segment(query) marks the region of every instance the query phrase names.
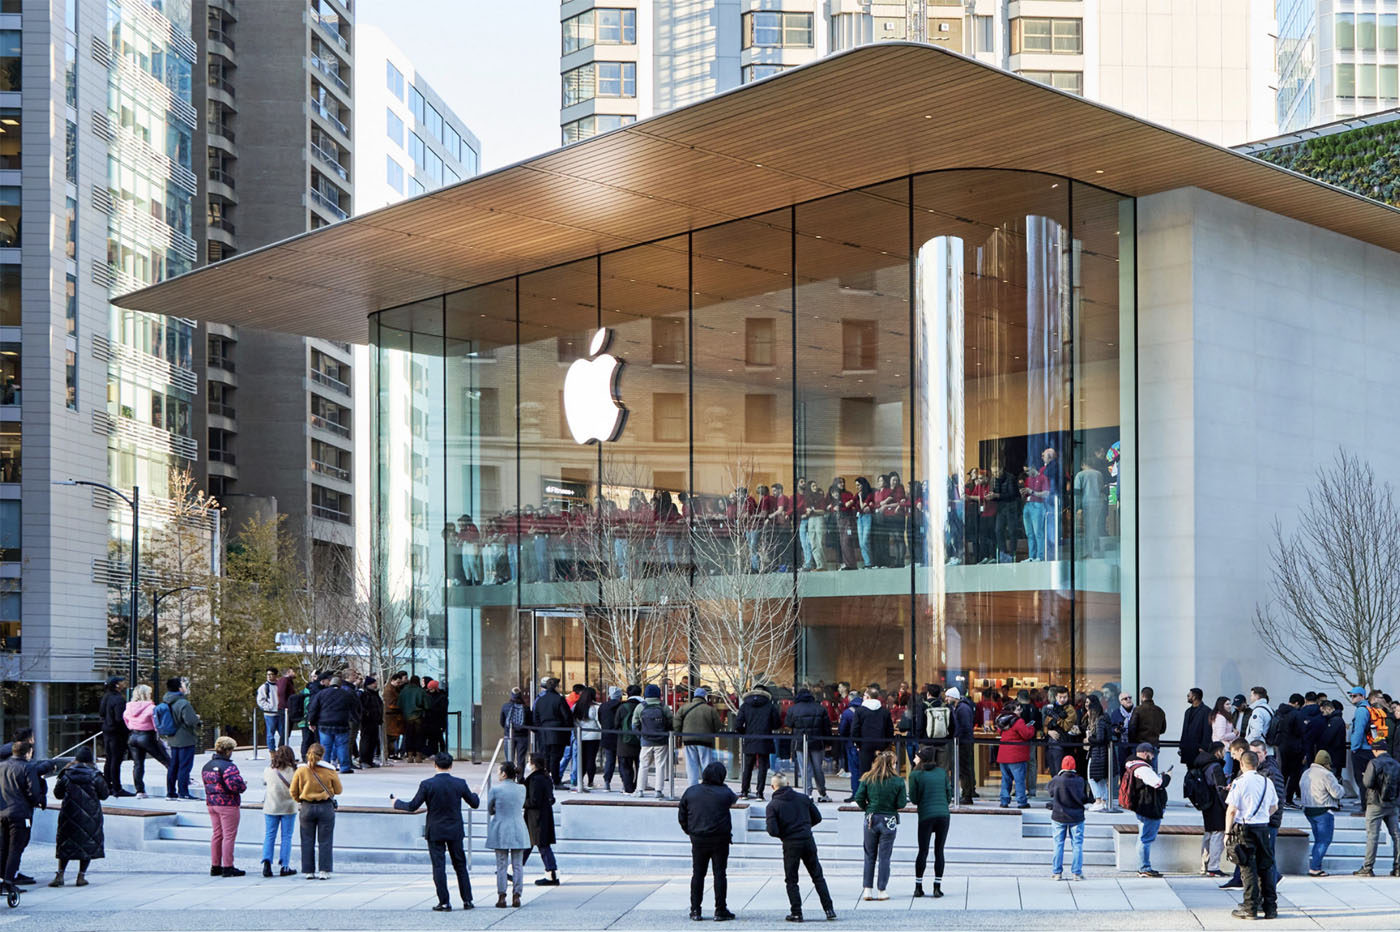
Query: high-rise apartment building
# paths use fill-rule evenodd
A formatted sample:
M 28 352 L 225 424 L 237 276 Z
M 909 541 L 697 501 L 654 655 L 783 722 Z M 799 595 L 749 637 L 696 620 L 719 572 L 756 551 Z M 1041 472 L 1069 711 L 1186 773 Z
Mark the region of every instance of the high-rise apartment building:
M 700 0 L 566 0 L 561 6 L 561 132 L 566 144 L 859 45 L 888 40 L 920 41 L 946 48 L 1216 142 L 1235 143 L 1274 132 L 1272 0 L 1230 0 L 1217 4 L 1179 4 L 1164 0 Z
M 354 211 L 355 184 L 353 152 L 355 35 L 350 0 L 193 0 L 200 65 L 194 98 L 201 115 L 195 138 L 196 149 L 207 154 L 207 170 L 200 180 L 200 193 L 208 218 L 200 242 L 201 256 L 211 262 L 347 218 Z M 202 326 L 195 348 L 208 396 L 196 413 L 198 435 L 208 442 L 200 477 L 239 521 L 244 502 L 274 499 L 288 530 L 302 540 L 301 555 L 322 585 L 349 586 L 355 544 L 353 466 L 354 361 L 348 344 L 214 324 Z
M 1397 0 L 1277 0 L 1277 129 L 1285 133 L 1396 107 L 1400 100 L 1400 45 L 1397 40 Z
M 367 212 L 475 175 L 480 169 L 481 143 L 408 58 L 379 28 L 362 26 L 357 31 L 355 101 L 360 120 L 356 120 L 354 146 L 359 170 L 356 181 L 356 213 Z M 442 675 L 445 608 L 415 581 L 431 577 L 428 555 L 433 544 L 442 547 L 441 531 L 414 519 L 428 502 L 443 499 L 440 475 L 421 455 L 409 453 L 411 468 L 372 475 L 367 455 L 355 461 L 357 549 L 361 555 L 361 570 L 369 575 L 371 497 L 393 506 L 380 508 L 380 525 L 394 530 L 380 539 L 394 542 L 381 553 L 381 567 L 397 568 L 389 576 L 394 593 L 386 596 L 408 606 L 407 617 L 412 634 L 405 666 Z M 354 435 L 358 452 L 372 449 L 381 426 L 371 423 L 371 407 L 383 423 L 416 423 L 419 432 L 439 428 L 445 411 L 420 417 L 443 374 L 403 355 L 401 366 L 371 364 L 370 349 L 356 346 L 356 399 L 378 398 L 378 405 L 357 404 L 355 411 Z M 371 367 L 378 376 L 372 388 Z
M 127 631 L 131 512 L 124 502 L 100 490 L 53 485 L 71 479 L 140 489 L 144 533 L 167 515 L 170 471 L 193 465 L 199 453 L 192 415 L 199 395 L 193 350 L 197 326 L 191 321 L 114 308 L 108 298 L 189 270 L 196 264 L 195 217 L 197 182 L 192 76 L 197 56 L 190 26 L 190 0 L 2 0 L 0 9 L 0 382 L 0 676 L 5 682 L 5 725 L 56 714 L 41 742 L 75 740 L 82 725 L 61 716 L 89 709 L 94 681 L 113 658 L 105 655 L 110 631 Z

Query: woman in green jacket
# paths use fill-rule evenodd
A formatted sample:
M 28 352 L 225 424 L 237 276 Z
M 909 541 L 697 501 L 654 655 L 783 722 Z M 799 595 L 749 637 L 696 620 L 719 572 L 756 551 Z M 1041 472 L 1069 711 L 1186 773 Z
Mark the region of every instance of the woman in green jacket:
M 950 805 L 952 798 L 952 784 L 948 772 L 942 765 L 942 754 L 938 748 L 928 745 L 920 748 L 914 759 L 915 766 L 908 778 L 908 800 L 918 808 L 918 851 L 915 867 L 916 876 L 915 897 L 924 897 L 923 878 L 929 852 L 930 838 L 934 839 L 935 876 L 931 895 L 936 898 L 943 896 L 941 885 L 945 863 L 944 848 L 950 825 Z
M 877 753 L 870 769 L 862 776 L 854 801 L 865 812 L 863 896 L 865 900 L 889 900 L 887 889 L 890 872 L 890 860 L 899 818 L 898 812 L 908 801 L 905 782 L 898 774 L 893 752 L 887 750 Z M 877 861 L 879 870 L 878 885 L 874 884 Z

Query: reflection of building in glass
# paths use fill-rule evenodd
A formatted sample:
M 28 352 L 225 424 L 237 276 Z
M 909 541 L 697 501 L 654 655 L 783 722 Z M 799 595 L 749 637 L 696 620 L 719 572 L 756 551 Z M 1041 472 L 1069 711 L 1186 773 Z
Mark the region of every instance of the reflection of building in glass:
M 1400 291 L 1400 224 L 1387 208 L 932 49 L 866 48 L 577 146 L 305 239 L 131 298 L 155 310 L 193 290 L 287 277 L 308 247 L 325 256 L 377 251 L 374 269 L 326 260 L 344 287 L 305 318 L 320 334 L 369 337 L 377 381 L 375 496 L 380 549 L 411 548 L 412 560 L 380 575 L 380 600 L 413 603 L 445 650 L 440 672 L 478 747 L 498 737 L 490 710 L 509 689 L 554 674 L 569 684 L 620 679 L 600 648 L 600 616 L 642 617 L 676 632 L 633 665 L 654 679 L 717 681 L 723 671 L 694 628 L 722 595 L 740 585 L 752 600 L 796 600 L 796 631 L 760 672 L 780 686 L 944 681 L 976 690 L 1064 685 L 1109 696 L 1144 684 L 1174 696 L 1194 685 L 1233 695 L 1246 676 L 1278 689 L 1296 679 L 1264 658 L 1247 619 L 1268 588 L 1258 534 L 1306 497 L 1302 476 L 1342 438 L 1383 460 L 1400 454 L 1386 401 L 1400 367 L 1363 366 L 1367 388 L 1330 401 L 1322 387 L 1367 348 L 1347 322 L 1400 332 L 1365 296 Z M 610 331 L 625 422 L 613 442 L 577 443 L 565 407 L 566 377 L 599 329 Z M 272 320 L 319 291 L 316 278 L 275 291 L 256 285 L 208 311 L 227 320 Z M 848 114 L 840 90 L 896 87 L 879 110 Z M 954 138 L 932 116 L 956 105 L 971 115 Z M 612 386 L 607 386 L 567 403 L 607 408 Z M 383 392 L 389 378 L 409 380 L 412 392 Z
M 1397 10 L 1394 2 L 1339 2 L 1335 0 L 1280 0 L 1277 5 L 1277 129 L 1284 133 L 1395 107 L 1400 101 L 1400 46 L 1397 42 Z

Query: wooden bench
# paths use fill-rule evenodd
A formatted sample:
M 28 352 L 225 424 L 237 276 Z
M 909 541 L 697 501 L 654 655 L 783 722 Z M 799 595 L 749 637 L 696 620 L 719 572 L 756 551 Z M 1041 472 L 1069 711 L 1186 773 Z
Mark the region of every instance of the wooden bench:
M 977 815 L 1020 816 L 1022 810 L 1014 808 L 955 806 L 950 806 L 950 814 Z M 858 806 L 847 804 L 838 807 L 838 812 L 864 812 Z M 900 810 L 901 814 L 917 814 L 917 806 L 907 805 Z
M 102 812 L 104 816 L 119 816 L 141 818 L 146 818 L 175 815 L 175 811 L 163 810 L 155 810 L 136 808 L 102 806 Z
M 1163 872 L 1180 873 L 1199 873 L 1202 867 L 1201 852 L 1201 840 L 1205 833 L 1202 825 L 1160 825 L 1151 853 L 1153 868 Z M 1275 854 L 1279 869 L 1282 873 L 1305 874 L 1311 841 L 1308 830 L 1295 827 L 1280 828 Z M 1137 838 L 1140 827 L 1137 822 L 1113 824 L 1117 868 L 1123 871 L 1137 871 Z M 1221 869 L 1229 872 L 1234 865 L 1222 857 Z

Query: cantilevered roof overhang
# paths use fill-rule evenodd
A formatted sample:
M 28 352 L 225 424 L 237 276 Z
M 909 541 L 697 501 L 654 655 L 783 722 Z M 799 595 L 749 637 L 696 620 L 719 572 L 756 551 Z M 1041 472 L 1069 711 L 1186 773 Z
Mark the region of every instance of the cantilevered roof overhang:
M 1062 175 L 1137 197 L 1191 185 L 1399 252 L 1400 210 L 937 48 L 909 43 L 883 43 L 855 49 L 712 98 L 344 222 L 264 247 L 119 298 L 118 305 L 158 313 L 355 342 L 367 341 L 367 316 L 385 308 L 913 173 L 955 168 L 1021 169 Z

